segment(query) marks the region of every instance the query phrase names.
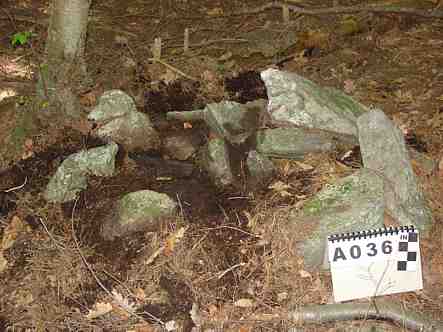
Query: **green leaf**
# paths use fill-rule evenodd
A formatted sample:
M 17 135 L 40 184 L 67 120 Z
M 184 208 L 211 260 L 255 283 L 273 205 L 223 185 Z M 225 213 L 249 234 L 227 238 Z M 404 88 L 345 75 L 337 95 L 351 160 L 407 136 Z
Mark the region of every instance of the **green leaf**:
M 13 46 L 22 45 L 26 44 L 31 36 L 33 34 L 29 31 L 24 31 L 26 32 L 19 32 L 14 34 L 11 39 L 11 43 Z

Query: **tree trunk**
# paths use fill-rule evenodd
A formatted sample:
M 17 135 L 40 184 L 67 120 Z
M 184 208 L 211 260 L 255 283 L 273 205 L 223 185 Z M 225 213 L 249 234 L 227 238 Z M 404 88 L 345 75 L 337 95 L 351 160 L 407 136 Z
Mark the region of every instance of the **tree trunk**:
M 71 117 L 78 117 L 80 114 L 80 107 L 77 96 L 77 92 L 88 83 L 86 64 L 83 57 L 85 47 L 89 9 L 91 0 L 52 0 L 50 6 L 50 20 L 46 45 L 46 62 L 40 66 L 39 77 L 37 88 L 37 92 L 40 98 L 43 102 L 42 105 L 52 111 L 55 110 Z

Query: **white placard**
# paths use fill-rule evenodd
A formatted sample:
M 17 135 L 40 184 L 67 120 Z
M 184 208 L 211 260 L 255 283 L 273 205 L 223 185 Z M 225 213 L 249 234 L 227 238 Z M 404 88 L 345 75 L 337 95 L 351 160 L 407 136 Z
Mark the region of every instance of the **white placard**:
M 383 295 L 416 290 L 423 288 L 419 242 L 419 232 L 412 226 L 407 227 L 387 228 L 328 236 L 328 258 L 330 263 L 335 302 L 339 302 L 353 299 Z

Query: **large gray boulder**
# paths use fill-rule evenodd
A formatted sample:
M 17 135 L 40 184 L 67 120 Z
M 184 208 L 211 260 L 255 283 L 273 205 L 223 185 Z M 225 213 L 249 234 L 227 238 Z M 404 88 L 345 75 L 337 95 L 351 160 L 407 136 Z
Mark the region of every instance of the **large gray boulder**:
M 265 84 L 269 100 L 268 107 L 268 111 L 272 119 L 278 122 L 282 122 L 291 123 L 299 126 L 327 130 L 335 132 L 357 136 L 357 126 L 356 124 L 358 116 L 367 111 L 367 108 L 342 92 L 336 89 L 327 87 L 322 87 L 307 79 L 294 73 L 286 72 L 271 68 L 266 70 L 261 73 L 261 77 Z
M 358 120 L 360 148 L 364 166 L 375 171 L 382 176 L 385 182 L 385 194 L 386 206 L 390 215 L 402 225 L 414 225 L 419 229 L 423 231 L 429 230 L 432 222 L 432 216 L 429 208 L 425 200 L 423 193 L 420 189 L 410 161 L 403 134 L 387 116 L 380 110 L 374 110 L 362 115 Z
M 335 183 L 327 186 L 304 204 L 303 208 L 290 216 L 289 221 L 292 225 L 288 231 L 288 236 L 299 240 L 296 246 L 302 254 L 305 266 L 309 269 L 315 269 L 321 266 L 326 269 L 328 262 L 325 255 L 326 239 L 329 235 L 341 233 L 360 231 L 383 227 L 384 219 L 383 179 L 374 172 L 368 169 L 361 169 L 352 175 L 341 179 Z

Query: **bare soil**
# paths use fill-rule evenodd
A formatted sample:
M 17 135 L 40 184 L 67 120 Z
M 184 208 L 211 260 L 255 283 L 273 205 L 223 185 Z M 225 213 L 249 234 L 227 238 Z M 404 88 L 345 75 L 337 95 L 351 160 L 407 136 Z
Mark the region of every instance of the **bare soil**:
M 88 187 L 75 203 L 49 204 L 42 198 L 42 192 L 62 160 L 71 153 L 103 144 L 83 131 L 48 123 L 38 123 L 38 130 L 25 141 L 28 153 L 0 173 L 0 235 L 4 236 L 1 250 L 8 265 L 0 275 L 0 330 L 21 331 L 154 331 L 156 323 L 174 321 L 186 332 L 194 326 L 190 313 L 194 306 L 203 320 L 225 321 L 222 330 L 243 331 L 288 330 L 288 322 L 269 318 L 301 305 L 331 302 L 331 285 L 329 272 L 313 273 L 304 270 L 302 259 L 287 246 L 285 230 L 273 208 L 297 205 L 313 195 L 326 183 L 334 181 L 361 166 L 358 156 L 348 163 L 338 160 L 336 155 L 308 156 L 302 164 L 287 160 L 275 160 L 279 172 L 275 179 L 287 185 L 284 189 L 249 190 L 243 173 L 238 185 L 221 193 L 201 170 L 191 178 L 162 179 L 159 169 L 144 167 L 131 161 L 123 151 L 118 156 L 118 174 L 110 178 L 89 178 Z M 413 165 L 433 212 L 435 221 L 431 234 L 422 240 L 424 291 L 393 295 L 385 297 L 436 319 L 443 318 L 443 164 L 436 166 L 442 157 L 443 137 L 443 21 L 409 15 L 359 12 L 345 15 L 292 15 L 289 28 L 282 25 L 281 9 L 270 9 L 252 13 L 266 1 L 164 1 L 94 1 L 88 31 L 87 54 L 88 69 L 95 85 L 80 95 L 82 105 L 89 111 L 104 90 L 120 88 L 135 98 L 139 110 L 148 113 L 162 137 L 188 130 L 196 131 L 202 142 L 212 138 L 206 127 L 198 123 L 189 128 L 178 122 L 166 122 L 166 111 L 185 111 L 204 107 L 208 103 L 229 99 L 244 102 L 267 97 L 259 72 L 271 66 L 298 73 L 322 85 L 341 89 L 364 104 L 381 108 L 405 133 L 409 146 L 434 161 L 436 167 L 429 169 L 418 159 Z M 15 91 L 17 95 L 32 99 L 38 63 L 43 59 L 47 25 L 47 1 L 3 0 L 0 12 L 0 94 Z M 158 232 L 139 234 L 109 242 L 100 239 L 99 230 L 104 216 L 113 202 L 124 194 L 141 189 L 149 189 L 169 194 L 180 201 L 181 215 Z M 244 50 L 243 35 L 273 24 L 282 34 L 295 30 L 297 38 L 288 46 L 270 56 Z M 374 321 L 354 321 L 307 327 L 308 331 L 330 331 L 371 327 Z M 151 46 L 155 37 L 161 37 L 163 42 L 162 60 L 173 68 L 151 61 Z M 30 42 L 20 47 L 11 47 L 10 36 L 21 31 L 33 31 Z M 438 5 L 438 1 L 405 1 L 395 4 L 430 9 Z M 267 231 L 282 239 L 278 246 L 271 248 L 263 240 Z M 190 50 L 183 52 L 184 28 L 190 28 Z M 90 320 L 87 315 L 110 306 L 110 312 Z M 0 133 L 11 125 L 9 118 L 0 120 Z M 390 331 L 402 331 L 402 327 L 377 322 Z M 342 6 L 360 4 L 352 0 L 340 0 Z M 311 1 L 299 1 L 305 7 L 319 7 Z M 321 6 L 332 7 L 334 1 L 325 1 Z M 130 316 L 121 306 L 135 310 Z M 237 159 L 241 162 L 244 153 L 239 149 Z

